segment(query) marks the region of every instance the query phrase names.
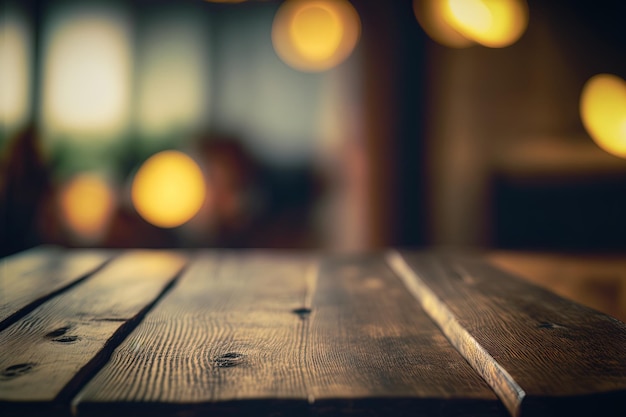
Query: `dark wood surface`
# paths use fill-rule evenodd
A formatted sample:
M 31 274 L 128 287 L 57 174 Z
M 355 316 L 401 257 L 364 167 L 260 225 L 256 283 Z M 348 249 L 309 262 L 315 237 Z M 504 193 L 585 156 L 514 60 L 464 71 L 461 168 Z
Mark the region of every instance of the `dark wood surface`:
M 87 280 L 39 306 L 0 333 L 0 407 L 19 411 L 19 404 L 26 405 L 31 413 L 40 405 L 41 413 L 47 414 L 49 404 L 55 402 L 66 402 L 85 382 L 102 361 L 106 361 L 106 345 L 112 341 L 122 327 L 130 322 L 155 300 L 183 267 L 185 258 L 174 253 L 139 251 L 130 251 L 91 276 Z
M 80 415 L 132 414 L 136 402 L 150 403 L 156 409 L 166 402 L 168 415 L 200 415 L 209 411 L 222 414 L 239 402 L 240 411 L 248 406 L 259 415 L 338 414 L 343 410 L 371 413 L 375 409 L 396 415 L 437 415 L 447 409 L 455 415 L 502 415 L 502 410 L 491 390 L 452 347 L 405 290 L 380 257 L 318 262 L 310 258 L 258 254 L 254 255 L 207 255 L 200 258 L 181 279 L 175 289 L 150 313 L 136 330 L 114 353 L 110 362 L 87 386 L 74 402 Z
M 306 272 L 310 261 L 278 256 L 240 256 L 209 254 L 199 258 L 187 271 L 174 289 L 145 319 L 114 353 L 108 365 L 87 385 L 76 401 L 80 414 L 102 411 L 106 414 L 112 409 L 123 409 L 130 402 L 193 404 L 251 398 L 306 398 L 302 371 L 299 366 L 302 341 L 302 320 L 291 311 L 302 307 L 307 293 Z M 100 403 L 90 409 L 86 403 Z M 103 403 L 109 403 L 113 407 L 104 407 Z
M 561 296 L 603 312 L 626 322 L 626 256 L 603 254 L 588 255 L 554 254 L 524 252 L 496 251 L 487 254 L 486 259 L 494 265 L 504 270 L 522 277 L 526 280 L 549 290 Z
M 52 247 L 39 247 L 0 260 L 0 330 L 5 328 L 26 312 L 24 309 L 38 304 L 53 296 L 103 265 L 114 254 L 106 251 L 77 250 L 70 253 L 63 252 L 60 248 Z
M 320 411 L 339 411 L 347 408 L 355 415 L 372 415 L 375 409 L 380 416 L 448 415 L 461 416 L 504 415 L 504 411 L 487 385 L 449 343 L 407 291 L 385 262 L 383 256 L 369 256 L 328 258 L 321 263 L 308 330 L 305 367 L 308 373 L 309 395 L 313 396 Z
M 2 260 L 0 303 L 6 311 L 0 335 L 0 416 L 182 416 L 353 416 L 423 416 L 626 415 L 626 324 L 608 316 L 556 296 L 488 264 L 495 258 L 426 252 L 336 256 L 269 251 L 91 251 L 39 248 Z M 526 257 L 520 263 L 533 265 Z
M 494 389 L 512 414 L 545 415 L 589 415 L 599 411 L 616 416 L 626 415 L 626 325 L 617 319 L 559 297 L 541 288 L 533 286 L 488 264 L 484 260 L 456 255 L 402 253 L 391 252 L 388 257 L 391 264 L 410 290 L 453 344 Z

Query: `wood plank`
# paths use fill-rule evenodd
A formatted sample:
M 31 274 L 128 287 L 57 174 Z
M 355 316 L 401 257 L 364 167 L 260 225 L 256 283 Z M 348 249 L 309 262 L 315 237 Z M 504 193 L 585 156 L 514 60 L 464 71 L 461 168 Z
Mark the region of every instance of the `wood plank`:
M 309 394 L 315 399 L 314 408 L 320 414 L 344 413 L 357 415 L 404 416 L 464 416 L 507 415 L 490 388 L 453 348 L 386 264 L 383 256 L 347 256 L 328 260 L 321 268 L 310 320 L 310 334 L 307 340 L 306 368 L 309 376 Z
M 497 267 L 521 277 L 535 284 L 545 288 L 559 295 L 603 312 L 626 322 L 626 255 L 592 255 L 520 252 L 496 251 L 485 254 L 486 259 Z
M 62 252 L 62 248 L 54 245 L 43 245 L 31 248 L 0 259 L 0 276 L 4 275 L 10 265 L 12 273 L 23 273 L 36 268 L 49 261 Z
M 310 297 L 308 273 L 314 265 L 311 258 L 275 253 L 218 254 L 214 252 L 206 252 L 192 263 L 178 284 L 115 351 L 110 361 L 75 399 L 74 404 L 79 416 L 110 416 L 112 412 L 128 415 L 204 415 L 211 413 L 218 415 L 265 415 L 268 409 L 280 409 L 295 416 L 306 403 L 306 391 L 303 371 L 301 370 L 303 322 L 296 313 Z
M 5 329 L 25 312 L 24 308 L 28 310 L 67 288 L 96 270 L 112 257 L 113 252 L 101 250 L 77 250 L 67 251 L 57 247 L 44 247 L 35 248 L 0 260 L 0 330 Z
M 30 415 L 39 413 L 49 415 L 52 411 L 69 412 L 69 398 L 102 363 L 110 353 L 106 350 L 116 343 L 116 337 L 121 337 L 151 303 L 164 291 L 184 265 L 185 257 L 174 253 L 161 251 L 129 251 L 82 283 L 46 302 L 0 333 L 0 408 L 12 415 L 22 415 L 25 411 Z
M 218 255 L 206 253 L 191 265 L 176 287 L 145 319 L 114 353 L 110 361 L 73 401 L 78 416 L 109 416 L 117 412 L 126 415 L 198 416 L 207 414 L 237 416 L 327 415 L 363 413 L 370 416 L 397 415 L 461 415 L 478 411 L 483 415 L 502 415 L 503 410 L 492 391 L 454 350 L 380 259 L 371 263 L 361 260 L 331 263 L 322 267 L 320 282 L 316 280 L 317 263 L 309 259 L 283 255 L 253 254 Z
M 604 415 L 626 416 L 626 325 L 614 318 L 569 301 L 497 269 L 480 259 L 430 253 L 403 253 L 391 252 L 387 259 L 402 278 L 409 289 L 458 350 L 490 384 L 513 415 L 590 415 L 601 410 Z

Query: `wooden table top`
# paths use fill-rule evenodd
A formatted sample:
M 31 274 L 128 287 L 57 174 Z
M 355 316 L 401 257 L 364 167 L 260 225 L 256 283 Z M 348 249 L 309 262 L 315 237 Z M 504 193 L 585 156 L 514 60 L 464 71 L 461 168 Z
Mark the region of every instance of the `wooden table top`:
M 613 317 L 565 299 L 498 268 L 510 269 L 523 275 L 559 274 L 558 260 L 501 254 L 485 256 L 436 252 L 389 252 L 364 255 L 333 255 L 279 251 L 149 250 L 69 250 L 53 247 L 40 247 L 0 260 L 0 415 L 5 416 L 198 416 L 439 416 L 626 415 L 626 325 Z M 537 268 L 538 258 L 550 267 Z M 591 270 L 595 264 L 578 261 Z

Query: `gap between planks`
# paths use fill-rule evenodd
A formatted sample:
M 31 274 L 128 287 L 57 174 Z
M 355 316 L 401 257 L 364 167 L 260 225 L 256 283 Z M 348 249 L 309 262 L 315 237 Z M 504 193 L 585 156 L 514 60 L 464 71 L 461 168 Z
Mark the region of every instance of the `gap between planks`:
M 50 289 L 48 293 L 42 295 L 37 298 L 33 299 L 0 321 L 0 332 L 6 329 L 30 313 L 38 307 L 48 301 L 72 289 L 78 285 L 84 282 L 103 269 L 117 257 L 120 253 L 112 252 L 100 262 L 80 273 L 55 289 Z M 6 258 L 1 261 L 3 270 L 1 275 L 6 276 L 7 263 L 10 259 Z M 35 250 L 55 250 L 55 248 L 49 249 L 37 247 Z M 26 270 L 21 273 L 31 274 L 34 271 Z M 28 250 L 25 254 L 30 253 Z
M 387 254 L 387 261 L 417 300 L 449 340 L 482 377 L 489 383 L 513 416 L 526 415 L 559 415 L 586 416 L 601 410 L 607 415 L 623 417 L 626 412 L 626 325 L 614 318 L 569 301 L 491 266 L 482 259 L 451 254 L 391 252 Z
M 173 261 L 171 268 L 171 275 L 164 276 L 145 288 L 149 290 L 155 290 L 146 301 L 135 313 L 130 306 L 123 314 L 132 314 L 132 316 L 123 315 L 118 319 L 115 315 L 111 316 L 99 307 L 93 312 L 94 316 L 91 320 L 106 322 L 121 322 L 102 344 L 80 367 L 69 379 L 60 383 L 58 389 L 54 388 L 54 383 L 48 381 L 47 385 L 52 387 L 51 396 L 38 400 L 33 403 L 32 413 L 68 415 L 72 413 L 70 402 L 88 381 L 96 375 L 109 360 L 113 352 L 134 330 L 141 322 L 149 311 L 153 309 L 167 294 L 176 284 L 185 271 L 190 262 L 191 256 L 179 256 L 178 260 Z M 110 259 L 90 272 L 60 289 L 46 296 L 46 300 L 39 302 L 36 306 L 29 308 L 26 314 L 6 329 L 6 332 L 13 331 L 15 336 L 22 337 L 29 341 L 37 340 L 39 331 L 44 333 L 47 329 L 29 329 L 33 326 L 23 325 L 24 331 L 16 330 L 15 326 L 47 306 L 48 310 L 56 311 L 52 303 L 71 296 L 77 292 L 85 291 L 85 286 L 92 286 L 97 280 L 102 285 L 104 275 L 109 274 L 110 268 L 103 267 L 113 264 L 113 268 L 118 265 Z M 19 408 L 19 404 L 26 404 L 26 401 L 16 401 L 12 415 L 10 409 L 4 410 L 13 416 Z M 60 309 L 57 316 L 52 321 L 65 321 L 64 312 Z M 12 404 L 10 395 L 0 401 L 7 405 Z M 92 344 L 98 344 L 97 340 L 84 339 Z M 61 331 L 61 336 L 67 329 L 61 328 L 55 331 Z M 123 262 L 118 260 L 124 257 L 117 257 L 115 261 Z M 8 334 L 2 331 L 3 338 Z M 49 334 L 43 337 L 50 339 Z M 139 256 L 143 256 L 139 250 Z
M 84 386 L 108 363 L 114 351 L 135 329 L 143 320 L 148 313 L 172 290 L 184 274 L 192 260 L 190 258 L 166 285 L 156 297 L 133 317 L 128 320 L 121 326 L 117 329 L 97 354 L 93 356 L 91 360 L 84 365 L 59 393 L 55 399 L 56 402 L 66 403 L 70 403 L 70 411 L 72 416 L 77 416 L 78 414 L 73 404 L 73 400 Z
M 140 411 L 144 414 L 201 416 L 211 413 L 233 413 L 227 415 L 286 415 L 366 412 L 370 415 L 384 416 L 400 412 L 403 416 L 422 412 L 428 415 L 473 415 L 470 411 L 480 411 L 482 415 L 503 415 L 504 409 L 488 386 L 447 341 L 380 256 L 369 258 L 326 259 L 322 264 L 315 258 L 301 268 L 295 258 L 239 255 L 218 260 L 202 258 L 204 263 L 189 268 L 179 285 L 142 321 L 132 335 L 123 342 L 103 369 L 72 401 L 79 416 L 103 416 Z M 180 337 L 182 331 L 195 337 Z
M 437 325 L 449 341 L 470 364 L 489 384 L 513 417 L 518 417 L 520 413 L 520 405 L 526 394 L 501 364 L 496 361 L 458 321 L 445 304 L 414 271 L 407 263 L 399 252 L 393 250 L 387 252 L 385 256 L 388 263 L 392 269 L 428 315 Z

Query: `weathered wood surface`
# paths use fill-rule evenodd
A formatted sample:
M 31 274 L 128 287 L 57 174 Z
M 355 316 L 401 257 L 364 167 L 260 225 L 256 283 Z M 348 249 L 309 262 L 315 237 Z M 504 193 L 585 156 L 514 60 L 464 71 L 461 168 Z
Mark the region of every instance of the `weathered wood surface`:
M 66 403 L 65 411 L 69 411 L 69 400 L 85 382 L 106 360 L 117 338 L 124 336 L 125 327 L 132 325 L 149 305 L 154 302 L 173 280 L 185 264 L 185 258 L 172 252 L 128 251 L 76 286 L 44 303 L 0 333 L 0 409 L 7 413 L 2 415 L 49 414 L 56 408 L 52 405 Z
M 310 320 L 304 367 L 309 374 L 308 393 L 316 399 L 315 403 L 320 413 L 339 413 L 347 408 L 354 415 L 407 416 L 451 415 L 460 416 L 507 415 L 491 389 L 453 348 L 386 264 L 382 256 L 371 255 L 358 257 L 329 259 L 321 265 Z
M 103 265 L 114 254 L 109 251 L 80 250 L 66 251 L 56 247 L 38 247 L 0 260 L 0 330 L 4 329 L 18 318 L 26 310 L 33 307 L 58 293 Z
M 616 319 L 561 298 L 540 288 L 529 284 L 496 268 L 481 260 L 458 256 L 390 252 L 388 260 L 407 286 L 454 345 L 491 385 L 513 415 L 591 415 L 599 412 L 605 415 L 626 416 L 626 325 Z
M 487 253 L 486 259 L 497 267 L 515 274 L 535 284 L 543 287 L 559 295 L 603 312 L 626 322 L 626 256 L 612 255 L 549 254 L 543 253 L 500 251 Z
M 73 402 L 79 416 L 130 415 L 283 415 L 463 415 L 503 415 L 504 410 L 488 387 L 448 343 L 383 262 L 382 257 L 323 261 L 320 266 L 315 260 L 290 255 L 246 254 L 213 254 L 200 256 L 184 274 L 177 285 L 114 352 L 110 361 Z
M 507 413 L 487 385 L 459 354 L 420 307 L 420 303 L 470 364 L 489 382 L 513 415 L 626 415 L 626 324 L 565 300 L 511 276 L 476 258 L 430 253 L 392 254 L 386 258 L 395 275 L 380 255 L 317 257 L 276 252 L 200 252 L 181 276 L 187 257 L 175 251 L 129 251 L 106 264 L 110 252 L 45 249 L 31 250 L 2 262 L 0 303 L 17 302 L 0 337 L 0 415 L 69 415 L 71 402 L 76 416 L 143 415 L 175 416 L 226 415 L 342 415 L 393 416 L 502 415 Z M 609 271 L 598 265 L 587 268 L 590 274 Z M 566 273 L 575 275 L 579 262 Z
M 237 411 L 246 416 L 254 411 L 261 415 L 270 404 L 245 400 L 258 399 L 296 400 L 292 406 L 289 401 L 281 401 L 284 412 L 303 406 L 301 399 L 306 399 L 305 371 L 301 368 L 304 323 L 294 311 L 304 307 L 312 287 L 309 277 L 314 266 L 310 259 L 284 255 L 254 254 L 249 255 L 219 254 L 213 252 L 200 255 L 190 266 L 177 285 L 116 350 L 107 366 L 89 383 L 74 402 L 79 415 L 110 415 L 116 411 L 126 415 L 143 414 L 175 415 L 180 412 L 201 415 L 208 412 L 228 415 Z

